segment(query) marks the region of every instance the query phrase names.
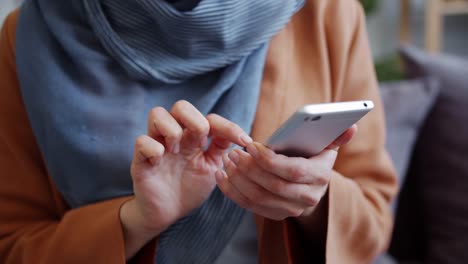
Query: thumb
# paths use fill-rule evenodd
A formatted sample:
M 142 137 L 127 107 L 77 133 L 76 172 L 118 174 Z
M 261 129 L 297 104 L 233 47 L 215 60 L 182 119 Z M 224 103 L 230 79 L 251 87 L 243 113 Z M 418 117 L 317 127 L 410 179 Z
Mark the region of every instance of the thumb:
M 358 129 L 357 125 L 355 124 L 349 128 L 336 139 L 325 149 L 334 149 L 336 150 L 342 146 L 343 146 L 349 143 L 356 133 Z

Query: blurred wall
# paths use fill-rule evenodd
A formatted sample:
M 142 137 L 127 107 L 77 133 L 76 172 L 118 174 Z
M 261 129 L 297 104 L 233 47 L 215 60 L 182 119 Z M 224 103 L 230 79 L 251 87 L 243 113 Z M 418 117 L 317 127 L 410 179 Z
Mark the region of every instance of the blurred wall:
M 399 14 L 398 6 L 396 1 L 387 1 L 383 0 L 385 1 L 380 1 L 380 5 L 377 11 L 367 16 L 367 24 L 370 42 L 373 54 L 376 59 L 383 56 L 394 50 L 397 45 L 398 29 L 398 20 L 394 18 Z
M 367 18 L 369 37 L 373 54 L 375 59 L 394 53 L 399 44 L 399 27 L 400 11 L 399 0 L 380 0 L 380 5 L 378 10 Z M 455 16 L 449 16 L 444 19 L 443 52 L 461 56 L 468 57 L 468 15 L 457 15 Z M 412 9 L 411 20 L 412 39 L 412 44 L 424 49 L 425 0 L 411 0 Z
M 399 26 L 400 6 L 398 0 L 394 0 L 390 1 L 386 0 L 380 0 L 380 4 L 378 10 L 367 18 L 368 29 L 370 41 L 374 57 L 377 58 L 390 54 L 395 51 L 399 44 Z M 412 20 L 419 20 L 420 22 L 416 21 L 411 24 L 420 24 L 415 31 L 421 30 L 422 22 L 424 19 L 424 0 L 413 0 L 412 5 L 413 12 Z

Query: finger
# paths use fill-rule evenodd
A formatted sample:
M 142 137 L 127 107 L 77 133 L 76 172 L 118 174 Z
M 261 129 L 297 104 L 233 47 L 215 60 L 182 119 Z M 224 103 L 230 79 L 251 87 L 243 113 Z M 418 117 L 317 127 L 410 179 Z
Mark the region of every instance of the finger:
M 262 168 L 255 163 L 253 163 L 249 169 L 249 173 L 247 175 L 251 181 L 261 186 L 268 191 L 283 198 L 305 206 L 316 206 L 320 199 L 322 190 L 308 184 L 300 184 L 287 181 L 282 178 L 267 171 Z M 249 154 L 241 150 L 232 150 L 234 151 L 230 154 L 235 153 L 239 156 L 237 167 L 240 168 L 247 167 L 250 156 Z
M 229 159 L 225 158 L 224 162 L 225 164 L 225 169 L 229 182 L 245 197 L 250 201 L 254 208 L 264 208 L 275 209 L 279 213 L 291 216 L 297 216 L 301 215 L 303 211 L 302 206 L 292 202 L 266 190 L 261 186 L 250 180 L 246 175 L 246 171 L 252 173 L 252 167 L 248 166 L 244 170 L 239 170 L 240 166 L 236 166 L 232 160 L 234 151 L 229 154 Z
M 253 210 L 254 204 L 244 196 L 232 185 L 228 179 L 227 173 L 221 170 L 218 170 L 215 175 L 216 180 L 218 186 L 223 193 L 241 207 L 245 209 Z
M 183 130 L 174 117 L 165 109 L 161 107 L 157 107 L 152 109 L 149 115 L 148 120 L 148 135 L 156 139 L 163 136 L 164 140 L 166 149 L 175 154 L 179 153 L 180 145 L 180 141 L 183 134 Z
M 137 138 L 135 143 L 134 152 L 134 160 L 139 163 L 147 163 L 152 166 L 157 165 L 161 158 L 163 157 L 165 149 L 164 146 L 157 141 L 150 137 L 146 135 L 142 135 Z
M 335 140 L 335 141 L 330 144 L 326 149 L 336 149 L 349 143 L 356 133 L 358 128 L 356 124 L 353 125 L 353 126 L 348 129 L 336 139 Z
M 251 138 L 241 127 L 234 123 L 216 114 L 210 114 L 206 117 L 210 125 L 210 135 L 220 137 L 229 140 L 234 143 L 241 146 L 245 147 L 252 142 Z
M 326 185 L 328 182 L 330 177 L 329 172 L 333 166 L 337 152 L 332 150 L 325 150 L 312 158 L 308 159 L 297 157 L 289 157 L 275 153 L 263 145 L 258 143 L 248 145 L 247 150 L 251 156 L 253 156 L 256 163 L 265 170 L 279 176 L 284 179 L 291 182 L 307 184 Z
M 170 112 L 172 116 L 176 119 L 181 126 L 186 129 L 188 133 L 183 133 L 186 140 L 182 143 L 189 145 L 186 147 L 201 147 L 203 148 L 207 141 L 207 137 L 209 133 L 210 127 L 208 122 L 204 115 L 197 110 L 194 106 L 185 100 L 180 101 L 176 102 Z
M 232 144 L 229 140 L 223 138 L 217 137 L 213 137 L 211 141 L 211 143 L 206 152 L 206 155 L 212 159 L 218 161 L 220 161 L 222 156 L 223 155 L 229 150 Z
M 222 191 L 224 195 L 230 199 L 238 205 L 243 208 L 253 212 L 256 214 L 263 216 L 267 218 L 279 221 L 291 216 L 287 213 L 281 212 L 278 210 L 270 208 L 260 207 L 258 206 L 243 195 L 229 180 L 227 175 L 224 171 L 220 170 L 215 174 L 218 187 Z M 297 213 L 295 211 L 295 216 Z

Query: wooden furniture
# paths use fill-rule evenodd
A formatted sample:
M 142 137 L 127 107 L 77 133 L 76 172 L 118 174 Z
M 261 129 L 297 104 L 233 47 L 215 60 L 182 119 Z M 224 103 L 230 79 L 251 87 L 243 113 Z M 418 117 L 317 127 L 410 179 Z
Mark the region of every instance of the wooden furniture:
M 443 21 L 445 16 L 459 14 L 468 14 L 468 0 L 425 0 L 426 4 L 425 33 L 425 47 L 428 52 L 435 53 L 439 52 L 442 48 L 443 28 Z M 400 0 L 401 17 L 400 21 L 400 41 L 403 43 L 409 43 L 411 39 L 410 14 L 411 16 L 411 0 Z

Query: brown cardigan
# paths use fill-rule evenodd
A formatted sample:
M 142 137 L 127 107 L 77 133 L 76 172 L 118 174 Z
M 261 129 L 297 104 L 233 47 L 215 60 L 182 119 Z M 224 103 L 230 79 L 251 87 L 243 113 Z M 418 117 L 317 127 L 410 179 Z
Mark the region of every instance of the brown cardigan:
M 392 220 L 388 205 L 396 191 L 397 185 L 392 164 L 384 148 L 385 137 L 383 111 L 368 46 L 363 13 L 357 0 L 308 0 L 306 5 L 272 41 L 269 51 L 257 114 L 252 135 L 257 141 L 262 141 L 269 135 L 292 113 L 300 106 L 307 103 L 371 99 L 377 104 L 375 110 L 359 123 L 359 132 L 349 145 L 341 149 L 329 187 L 328 222 L 326 246 L 326 263 L 366 263 L 386 248 L 392 227 Z M 18 12 L 13 12 L 6 21 L 0 38 L 0 167 L 2 171 L 0 178 L 0 263 L 125 263 L 124 243 L 119 216 L 119 210 L 126 197 L 106 201 L 71 210 L 67 206 L 48 175 L 29 123 L 20 94 L 16 72 L 14 47 L 16 23 Z M 302 242 L 299 230 L 289 221 L 277 222 L 257 217 L 261 263 L 314 263 L 310 253 L 315 249 L 313 245 Z M 132 262 L 139 263 L 152 263 L 157 242 L 152 242 L 144 248 Z

